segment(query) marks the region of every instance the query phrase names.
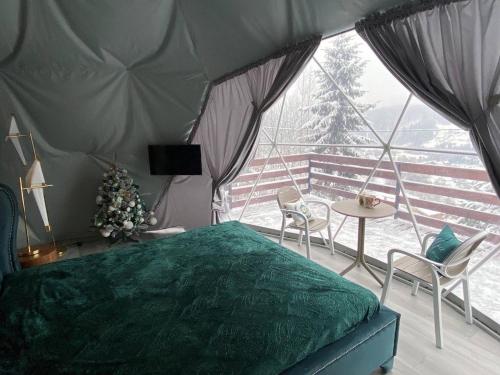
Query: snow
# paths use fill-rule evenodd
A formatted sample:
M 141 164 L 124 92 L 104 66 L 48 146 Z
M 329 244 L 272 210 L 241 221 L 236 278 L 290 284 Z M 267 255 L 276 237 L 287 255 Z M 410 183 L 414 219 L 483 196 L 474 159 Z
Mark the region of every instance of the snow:
M 442 149 L 470 151 L 473 152 L 473 148 L 471 142 L 468 132 L 464 131 L 457 127 L 453 130 L 453 125 L 449 123 L 439 124 L 439 123 L 434 125 L 436 129 L 434 133 L 434 138 L 428 141 L 423 144 L 423 148 L 434 149 Z
M 392 248 L 399 248 L 418 253 L 420 249 L 418 240 L 412 223 L 389 217 L 380 219 L 368 220 L 366 224 L 365 241 L 365 253 L 386 263 L 388 250 Z M 500 323 L 500 254 L 498 254 L 471 276 L 471 298 L 473 306 L 495 321 Z M 281 214 L 275 202 L 269 202 L 248 207 L 241 221 L 253 225 L 280 230 L 281 224 Z M 352 249 L 356 249 L 357 233 L 357 219 L 348 218 L 335 241 Z M 491 244 L 485 243 L 473 259 L 472 266 L 494 249 Z M 332 230 L 334 234 L 344 217 L 332 211 L 331 216 Z M 238 219 L 241 213 L 241 208 L 231 210 L 230 215 L 231 219 Z M 435 229 L 419 225 L 422 236 L 430 232 L 435 232 Z M 324 215 L 319 208 L 311 207 L 317 216 Z M 316 196 L 312 195 L 305 197 L 332 203 Z M 456 288 L 454 292 L 461 297 L 462 295 L 461 288 Z M 324 237 L 328 236 L 325 230 Z

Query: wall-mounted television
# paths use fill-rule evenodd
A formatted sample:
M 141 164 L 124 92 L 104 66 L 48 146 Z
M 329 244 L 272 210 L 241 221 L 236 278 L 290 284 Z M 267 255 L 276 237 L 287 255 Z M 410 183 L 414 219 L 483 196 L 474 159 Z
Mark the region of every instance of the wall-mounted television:
M 148 148 L 149 155 L 150 175 L 202 175 L 201 150 L 200 145 L 149 145 Z

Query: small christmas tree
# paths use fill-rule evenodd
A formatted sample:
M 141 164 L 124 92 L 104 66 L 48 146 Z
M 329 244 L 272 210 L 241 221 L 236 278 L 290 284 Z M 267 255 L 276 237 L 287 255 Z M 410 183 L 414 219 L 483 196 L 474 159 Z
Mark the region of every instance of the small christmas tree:
M 109 171 L 104 173 L 102 185 L 98 189 L 98 194 L 96 198 L 96 202 L 98 210 L 94 217 L 93 224 L 98 229 L 103 237 L 108 237 L 116 240 L 129 238 L 131 236 L 135 236 L 144 231 L 151 225 L 155 225 L 157 221 L 153 211 L 149 211 L 139 195 L 139 187 L 128 174 L 127 170 L 113 166 Z

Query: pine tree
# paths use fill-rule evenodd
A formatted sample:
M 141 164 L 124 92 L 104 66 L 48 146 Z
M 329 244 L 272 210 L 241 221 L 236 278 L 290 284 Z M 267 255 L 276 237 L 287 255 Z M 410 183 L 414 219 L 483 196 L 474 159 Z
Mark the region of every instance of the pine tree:
M 157 221 L 153 211 L 149 211 L 139 195 L 139 187 L 128 174 L 127 170 L 113 166 L 110 170 L 104 173 L 103 177 L 102 184 L 98 189 L 98 194 L 96 198 L 96 202 L 98 210 L 94 217 L 93 223 L 94 227 L 98 228 L 100 233 L 104 237 L 108 237 L 116 240 L 129 238 L 130 236 L 137 235 L 141 232 L 147 229 L 149 225 L 155 225 Z
M 314 73 L 318 89 L 313 94 L 312 104 L 302 109 L 310 113 L 310 120 L 304 124 L 303 128 L 309 130 L 303 140 L 307 143 L 324 144 L 358 144 L 367 142 L 367 138 L 354 131 L 366 128 L 361 119 L 343 95 L 324 72 L 320 70 Z M 360 57 L 359 44 L 354 41 L 353 35 L 343 34 L 325 43 L 323 50 L 322 67 L 331 75 L 334 80 L 356 105 L 356 106 L 363 113 L 373 106 L 362 104 L 356 101 L 364 94 L 359 81 L 364 71 L 365 61 Z M 344 154 L 355 156 L 357 154 L 351 149 L 344 149 Z M 329 147 L 315 147 L 316 152 L 325 152 Z

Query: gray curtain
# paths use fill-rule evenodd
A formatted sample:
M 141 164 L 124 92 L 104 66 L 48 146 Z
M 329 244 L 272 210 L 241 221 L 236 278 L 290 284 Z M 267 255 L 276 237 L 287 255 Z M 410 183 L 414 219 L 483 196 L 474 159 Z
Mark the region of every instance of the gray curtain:
M 376 14 L 356 24 L 356 30 L 371 47 L 389 70 L 410 90 L 418 97 L 462 128 L 469 131 L 472 141 L 486 168 L 496 192 L 500 196 L 500 45 L 500 0 L 433 1 L 423 1 L 391 10 L 382 14 Z
M 192 144 L 201 144 L 204 176 L 178 176 L 174 178 L 167 193 L 158 203 L 156 212 L 160 219 L 160 227 L 182 225 L 189 228 L 222 221 L 224 203 L 223 186 L 234 180 L 249 160 L 258 136 L 262 115 L 286 89 L 312 56 L 320 42 L 320 38 L 315 38 L 292 47 L 242 70 L 233 73 L 213 83 L 203 111 L 193 131 Z

